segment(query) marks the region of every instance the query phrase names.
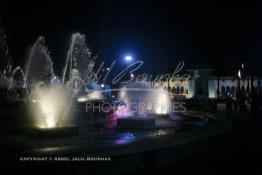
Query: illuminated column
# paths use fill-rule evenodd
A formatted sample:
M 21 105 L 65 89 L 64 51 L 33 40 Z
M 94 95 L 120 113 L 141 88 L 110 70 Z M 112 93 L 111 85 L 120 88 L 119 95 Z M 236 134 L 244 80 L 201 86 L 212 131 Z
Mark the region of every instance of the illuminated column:
M 258 79 L 258 85 L 259 95 L 261 95 L 261 76 L 259 76 Z
M 221 97 L 220 96 L 220 85 L 219 80 L 220 82 L 219 77 L 218 75 L 217 80 L 217 98 Z
M 215 80 L 208 80 L 208 94 L 209 98 L 216 98 L 217 97 L 216 94 L 217 96 L 215 84 Z
M 190 98 L 194 97 L 195 93 L 195 80 L 189 80 L 189 93 L 188 97 Z

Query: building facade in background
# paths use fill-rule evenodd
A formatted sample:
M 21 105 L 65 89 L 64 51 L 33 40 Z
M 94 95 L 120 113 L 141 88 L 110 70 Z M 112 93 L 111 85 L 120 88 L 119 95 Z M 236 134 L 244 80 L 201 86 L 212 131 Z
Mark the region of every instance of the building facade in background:
M 226 97 L 236 98 L 237 93 L 240 92 L 248 97 L 252 93 L 257 94 L 259 93 L 262 85 L 259 77 L 255 76 L 246 76 L 232 75 L 231 76 L 225 75 L 216 75 L 215 69 L 211 68 L 200 68 L 196 69 L 187 69 L 188 74 L 193 74 L 193 72 L 198 71 L 200 76 L 195 80 L 185 80 L 173 81 L 165 80 L 159 84 L 154 84 L 151 86 L 158 87 L 160 86 L 166 89 L 175 94 L 185 95 L 187 99 L 188 98 L 197 98 L 201 99 L 216 98 L 228 98 Z

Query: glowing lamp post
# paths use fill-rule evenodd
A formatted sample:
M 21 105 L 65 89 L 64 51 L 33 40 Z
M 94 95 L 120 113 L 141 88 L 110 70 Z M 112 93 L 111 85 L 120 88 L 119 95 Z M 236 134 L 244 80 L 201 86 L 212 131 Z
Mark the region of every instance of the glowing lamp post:
M 130 62 L 134 59 L 129 55 L 126 55 L 128 56 L 125 56 L 125 60 L 126 62 Z

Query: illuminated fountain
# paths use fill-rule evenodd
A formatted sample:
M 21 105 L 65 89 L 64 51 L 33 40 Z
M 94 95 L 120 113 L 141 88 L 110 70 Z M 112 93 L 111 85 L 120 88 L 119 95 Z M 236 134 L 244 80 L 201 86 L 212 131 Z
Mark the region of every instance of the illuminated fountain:
M 7 89 L 9 87 L 10 81 L 8 78 L 8 76 L 7 78 L 4 74 L 0 73 L 0 87 L 4 89 Z
M 51 59 L 49 51 L 45 43 L 45 41 L 44 37 L 40 36 L 41 37 L 38 37 L 31 50 L 30 53 L 29 57 L 26 64 L 25 70 L 25 74 L 26 84 L 31 88 L 30 86 L 34 86 L 36 84 L 40 82 L 44 82 L 45 84 L 49 84 L 50 80 L 54 77 L 53 63 Z
M 10 83 L 9 76 L 11 68 L 11 62 L 9 53 L 9 49 L 7 43 L 7 36 L 4 29 L 2 27 L 1 18 L 0 20 L 0 88 L 3 89 L 7 89 L 9 87 Z
M 64 85 L 75 95 L 82 91 L 86 92 L 89 90 L 87 89 L 91 82 L 86 78 L 91 77 L 90 74 L 92 74 L 93 70 L 94 62 L 95 57 L 91 57 L 91 52 L 87 46 L 86 43 L 85 39 L 85 35 L 83 35 L 79 33 L 76 33 L 72 34 L 66 59 L 65 66 L 63 70 L 62 77 L 62 84 Z
M 31 117 L 29 122 L 24 123 L 30 127 L 45 128 L 65 127 L 74 125 L 72 113 L 75 107 L 75 102 L 83 96 L 88 100 L 99 99 L 103 99 L 103 94 L 96 92 L 98 90 L 96 82 L 93 81 L 93 73 L 94 61 L 96 57 L 92 55 L 86 44 L 85 35 L 78 33 L 74 33 L 71 37 L 65 61 L 64 69 L 61 74 L 61 79 L 54 73 L 53 64 L 48 47 L 46 45 L 44 37 L 40 36 L 33 44 L 26 62 L 24 70 L 19 66 L 14 68 L 13 71 L 9 60 L 7 65 L 1 62 L 0 79 L 0 85 L 2 89 L 6 90 L 8 100 L 16 102 L 26 103 Z M 0 35 L 1 48 L 0 52 L 1 59 L 3 54 L 7 58 L 8 51 L 4 35 Z M 23 95 L 20 95 L 21 89 L 24 90 Z
M 5 90 L 7 95 L 10 97 L 15 98 L 19 98 L 19 94 L 16 90 L 16 88 L 24 89 L 25 91 L 25 76 L 23 71 L 20 66 L 14 67 L 13 67 L 11 58 L 9 52 L 9 48 L 7 44 L 7 36 L 4 29 L 0 28 L 0 88 Z M 0 26 L 1 28 L 1 20 L 0 22 Z
M 155 118 L 158 117 L 168 116 L 171 111 L 171 98 L 169 93 L 163 89 L 157 88 L 153 88 L 146 82 L 142 81 L 140 82 L 131 82 L 123 86 L 120 92 L 119 97 L 124 103 L 123 105 L 119 106 L 116 111 L 116 115 L 118 115 L 117 123 L 119 127 L 128 128 L 150 127 L 154 126 L 155 122 Z
M 54 73 L 53 67 L 53 63 L 51 59 L 49 51 L 45 43 L 45 37 L 39 36 L 36 41 L 32 47 L 29 57 L 26 64 L 25 73 L 25 86 L 30 89 L 29 99 L 31 102 L 30 110 L 32 117 L 33 122 L 36 127 L 43 128 L 53 128 L 63 124 L 62 119 L 66 119 L 63 110 L 68 100 L 63 88 L 60 84 L 55 84 L 56 77 Z
M 169 114 L 171 110 L 171 98 L 169 92 L 168 92 L 162 88 L 153 88 L 146 82 L 132 82 L 123 86 L 123 87 L 120 92 L 119 97 L 126 105 L 128 107 L 129 107 L 130 111 L 133 111 L 134 115 L 141 116 L 151 114 Z
M 31 89 L 30 98 L 33 108 L 29 110 L 33 112 L 33 120 L 36 126 L 42 128 L 68 127 L 74 124 L 74 118 L 70 117 L 74 108 L 75 101 L 80 94 L 86 94 L 89 90 L 90 83 L 85 79 L 92 73 L 92 69 L 94 64 L 94 60 L 89 49 L 87 47 L 85 41 L 85 36 L 78 33 L 72 34 L 65 62 L 65 66 L 62 73 L 62 80 L 60 81 L 58 77 L 54 74 L 53 65 L 48 49 L 45 44 L 45 41 L 43 37 L 39 37 L 32 47 L 28 61 L 26 65 L 25 78 L 27 87 Z M 37 106 L 37 108 L 33 107 Z
M 65 108 L 68 104 L 69 102 L 69 98 L 66 92 L 63 87 L 59 85 L 55 85 L 51 87 L 47 86 L 43 83 L 39 83 L 39 84 L 35 86 L 31 93 L 32 103 L 31 109 L 33 118 L 34 125 L 38 127 L 39 128 L 48 128 L 63 127 L 70 126 L 67 122 L 67 115 L 63 112 L 65 112 Z
M 45 37 L 39 36 L 32 47 L 24 70 L 19 66 L 12 69 L 12 65 L 8 65 L 4 72 L 0 71 L 0 86 L 5 88 L 14 95 L 8 100 L 21 103 L 17 104 L 26 104 L 30 113 L 30 121 L 26 120 L 21 120 L 26 131 L 34 133 L 41 133 L 45 135 L 51 131 L 63 135 L 68 135 L 67 132 L 72 133 L 78 133 L 78 127 L 85 127 L 90 124 L 93 126 L 98 126 L 95 124 L 101 124 L 105 120 L 95 120 L 100 118 L 113 123 L 117 122 L 117 126 L 127 128 L 135 128 L 154 127 L 156 118 L 168 117 L 171 112 L 171 94 L 164 89 L 158 88 L 154 88 L 147 82 L 131 82 L 124 85 L 120 90 L 119 97 L 114 100 L 121 102 L 108 111 L 106 115 L 114 111 L 113 116 L 105 117 L 100 112 L 88 111 L 86 102 L 94 102 L 97 104 L 112 104 L 115 102 L 108 100 L 106 95 L 107 87 L 103 84 L 99 85 L 95 80 L 94 68 L 95 58 L 86 45 L 85 36 L 75 32 L 71 37 L 63 71 L 60 78 L 54 73 L 53 64 L 48 48 L 45 42 Z M 131 141 L 136 137 L 131 134 L 123 134 L 115 144 L 120 144 Z M 26 95 L 22 96 L 15 90 L 19 88 L 24 89 Z M 132 60 L 132 57 L 126 56 L 126 61 Z M 20 116 L 19 112 L 23 113 L 19 110 L 16 116 Z

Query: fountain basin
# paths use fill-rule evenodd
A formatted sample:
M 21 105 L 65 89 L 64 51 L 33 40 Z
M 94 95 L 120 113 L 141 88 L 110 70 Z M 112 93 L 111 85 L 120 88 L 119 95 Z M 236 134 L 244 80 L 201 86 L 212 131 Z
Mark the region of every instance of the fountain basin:
M 145 128 L 154 127 L 155 125 L 155 119 L 151 117 L 144 117 L 130 116 L 132 117 L 118 118 L 117 121 L 117 127 L 121 128 L 122 129 L 132 129 Z
M 159 114 L 155 113 L 146 114 L 150 117 L 155 118 L 165 119 L 169 119 L 170 115 L 171 114 Z
M 79 134 L 79 128 L 77 127 L 60 127 L 56 128 L 35 128 L 27 129 L 25 133 L 26 134 L 33 137 L 51 138 L 56 137 L 76 136 Z
M 7 128 L 1 131 L 7 135 L 21 135 L 30 137 L 43 138 L 49 138 L 60 137 L 77 136 L 79 133 L 79 128 L 77 127 L 66 127 L 48 128 L 38 128 L 23 127 L 19 128 Z

